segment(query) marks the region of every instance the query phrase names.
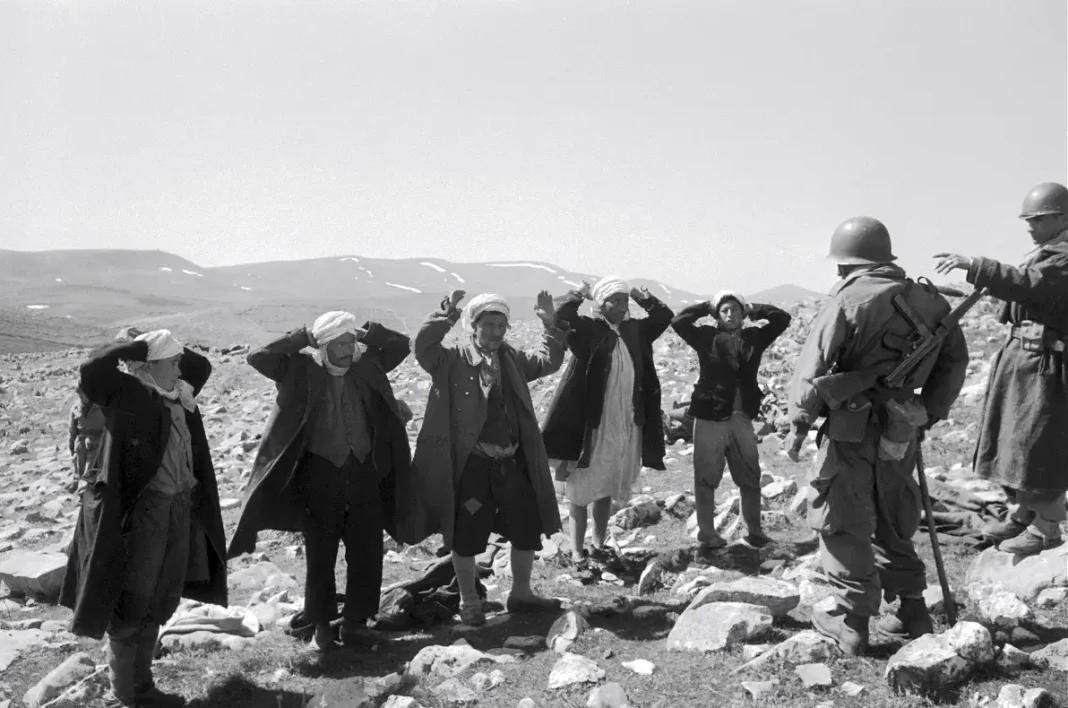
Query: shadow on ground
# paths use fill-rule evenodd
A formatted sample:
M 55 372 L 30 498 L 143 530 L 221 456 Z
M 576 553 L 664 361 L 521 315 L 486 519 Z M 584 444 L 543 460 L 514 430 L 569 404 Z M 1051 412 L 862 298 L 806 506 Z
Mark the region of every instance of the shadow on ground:
M 240 676 L 231 676 L 226 681 L 212 687 L 207 696 L 187 702 L 187 708 L 303 708 L 310 697 L 302 693 L 264 688 L 255 684 Z

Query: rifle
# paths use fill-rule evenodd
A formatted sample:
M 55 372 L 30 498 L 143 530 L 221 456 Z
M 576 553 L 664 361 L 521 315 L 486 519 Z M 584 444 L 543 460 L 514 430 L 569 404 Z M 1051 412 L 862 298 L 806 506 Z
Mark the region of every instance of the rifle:
M 954 327 L 958 326 L 964 315 L 986 294 L 985 290 L 975 289 L 943 318 L 933 332 L 915 317 L 909 314 L 910 308 L 899 306 L 899 310 L 920 334 L 912 349 L 900 363 L 889 362 L 869 369 L 845 372 L 833 372 L 812 380 L 817 391 L 830 408 L 836 409 L 853 396 L 868 390 L 879 384 L 891 389 L 900 389 L 909 376 L 932 352 L 936 351 Z

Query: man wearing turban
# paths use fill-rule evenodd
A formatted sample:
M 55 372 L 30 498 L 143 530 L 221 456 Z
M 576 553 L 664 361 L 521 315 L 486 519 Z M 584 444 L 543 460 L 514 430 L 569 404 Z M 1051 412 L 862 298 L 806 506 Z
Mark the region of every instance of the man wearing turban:
M 259 446 L 236 531 L 229 546 L 229 557 L 254 551 L 258 530 L 302 531 L 307 559 L 304 619 L 315 627 L 314 642 L 322 650 L 334 647 L 337 634 L 346 645 L 366 645 L 376 641 L 366 622 L 377 614 L 382 581 L 383 529 L 397 538 L 396 525 L 405 513 L 410 477 L 410 450 L 405 425 L 412 412 L 395 397 L 387 376 L 410 352 L 409 338 L 374 322 L 358 326 L 354 314 L 336 310 L 321 315 L 310 328 L 297 329 L 247 355 L 248 364 L 276 383 L 277 400 Z M 346 574 L 345 603 L 339 628 L 334 571 L 340 542 L 345 543 Z M 314 350 L 310 356 L 300 353 L 307 346 Z
M 601 562 L 608 550 L 605 544 L 613 500 L 625 504 L 643 465 L 663 471 L 664 443 L 660 410 L 660 385 L 653 360 L 652 343 L 664 333 L 671 321 L 672 311 L 645 289 L 632 289 L 626 281 L 614 276 L 606 276 L 593 285 L 569 292 L 556 308 L 557 319 L 568 324 L 567 344 L 573 355 L 562 377 L 544 422 L 543 437 L 549 455 L 556 464 L 557 478 L 565 480 L 565 495 L 570 503 L 570 529 L 573 560 L 581 564 L 586 555 L 584 547 L 589 509 L 593 517 L 593 548 L 590 555 Z M 632 297 L 649 315 L 642 319 L 630 319 L 629 308 Z M 578 315 L 584 298 L 593 301 L 594 316 Z
M 497 531 L 511 543 L 512 588 L 506 605 L 509 612 L 536 612 L 560 607 L 558 601 L 537 597 L 530 584 L 535 552 L 541 549 L 541 535 L 551 536 L 561 525 L 547 459 L 529 391 L 529 382 L 558 371 L 564 356 L 563 333 L 556 329 L 551 297 L 546 291 L 539 294 L 535 311 L 545 328 L 541 346 L 534 352 L 519 351 L 505 341 L 511 314 L 508 304 L 499 295 L 485 294 L 474 297 L 462 311 L 457 306 L 466 293 L 458 289 L 443 300 L 441 311 L 430 314 L 414 340 L 417 363 L 432 376 L 432 386 L 413 462 L 414 487 L 420 514 L 412 514 L 412 536 L 418 539 L 440 532 L 451 552 L 461 596 L 461 621 L 474 627 L 486 622 L 477 587 L 475 556 L 484 551 L 491 532 Z M 466 341 L 450 346 L 443 345 L 444 337 L 461 317 Z
M 215 475 L 197 397 L 213 370 L 207 358 L 183 346 L 167 329 L 144 333 L 126 329 L 114 344 L 96 350 L 80 368 L 80 389 L 88 400 L 102 409 L 106 419 L 101 464 L 88 475 L 59 602 L 73 609 L 72 633 L 97 638 L 108 635 L 107 657 L 111 687 L 105 702 L 112 706 L 183 706 L 184 698 L 160 691 L 153 682 L 151 663 L 160 627 L 172 617 L 182 597 L 227 606 L 225 540 Z M 125 361 L 130 374 L 120 371 L 120 361 Z

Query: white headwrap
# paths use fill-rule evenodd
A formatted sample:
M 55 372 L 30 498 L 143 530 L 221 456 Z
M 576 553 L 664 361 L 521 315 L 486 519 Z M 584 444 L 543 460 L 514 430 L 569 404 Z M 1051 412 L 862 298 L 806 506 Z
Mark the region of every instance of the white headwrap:
M 723 302 L 728 299 L 734 299 L 739 303 L 744 311 L 748 310 L 748 304 L 745 298 L 739 292 L 728 290 L 724 290 L 717 293 L 710 302 L 714 311 L 718 314 L 718 311 Z
M 348 371 L 348 367 L 339 367 L 330 362 L 327 351 L 327 344 L 346 334 L 356 334 L 358 327 L 355 315 L 345 311 L 330 311 L 319 316 L 315 321 L 310 331 L 318 346 L 317 359 L 329 373 L 335 376 L 342 376 Z M 362 355 L 362 348 L 358 344 L 354 347 L 353 362 L 357 361 Z
M 602 277 L 591 289 L 591 293 L 593 300 L 596 304 L 601 305 L 614 294 L 621 293 L 629 294 L 631 289 L 627 282 L 615 276 L 609 276 Z
M 166 391 L 160 388 L 147 369 L 147 363 L 168 359 L 182 354 L 185 346 L 166 329 L 159 329 L 139 335 L 133 341 L 142 341 L 148 343 L 148 352 L 146 356 L 146 362 L 129 362 L 129 368 L 132 374 L 140 380 L 143 384 L 159 393 L 163 397 L 169 400 L 179 402 L 188 412 L 195 412 L 197 405 L 192 385 L 181 379 L 177 380 L 174 387 L 171 391 Z
M 464 308 L 462 314 L 462 325 L 464 329 L 474 333 L 475 327 L 475 322 L 480 315 L 489 312 L 499 313 L 510 319 L 510 309 L 506 301 L 502 296 L 495 294 L 481 294 L 471 299 Z

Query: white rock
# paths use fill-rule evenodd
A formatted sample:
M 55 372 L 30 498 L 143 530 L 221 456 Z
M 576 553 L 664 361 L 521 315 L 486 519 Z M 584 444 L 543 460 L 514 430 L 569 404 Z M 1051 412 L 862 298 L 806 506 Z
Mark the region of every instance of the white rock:
M 1068 585 L 1068 543 L 1047 551 L 1021 559 L 1013 554 L 999 551 L 995 548 L 988 548 L 978 555 L 969 567 L 965 579 L 965 586 L 969 595 L 980 586 L 1000 586 L 1028 602 L 1035 600 L 1041 591 L 1047 588 Z M 986 593 L 979 589 L 979 596 Z
M 997 658 L 997 664 L 998 668 L 1007 673 L 1013 673 L 1022 670 L 1030 665 L 1031 661 L 1029 654 L 1017 648 L 1011 644 L 1006 643 L 1002 648 Z
M 5 671 L 19 656 L 22 652 L 33 647 L 46 646 L 50 635 L 40 629 L 12 630 L 0 629 L 0 672 Z
M 572 611 L 568 611 L 559 617 L 551 627 L 546 637 L 546 647 L 560 654 L 566 653 L 581 634 L 589 629 L 589 624 L 582 616 Z
M 929 611 L 933 613 L 944 610 L 945 604 L 944 594 L 940 585 L 934 585 L 927 588 L 923 591 L 923 598 Z M 955 596 L 951 587 L 951 596 Z
M 1068 603 L 1068 587 L 1062 586 L 1058 586 L 1042 590 L 1037 597 L 1035 604 L 1039 607 L 1045 609 L 1053 608 Z
M 610 682 L 594 689 L 591 693 L 587 702 L 587 708 L 627 708 L 628 704 L 628 700 L 625 692 L 623 688 L 620 684 L 614 682 Z
M 1057 703 L 1051 694 L 1043 688 L 1026 689 L 1022 686 L 1017 684 L 1007 684 L 1002 687 L 996 700 L 993 704 L 993 708 L 1056 708 Z
M 382 706 L 382 708 L 423 708 L 422 705 L 413 698 L 405 696 L 391 695 Z
M 481 652 L 466 644 L 449 646 L 431 645 L 420 650 L 407 666 L 406 673 L 415 676 L 432 676 L 440 678 L 451 678 L 474 666 L 515 662 L 515 658 L 507 655 L 495 656 Z
M 23 702 L 27 708 L 37 708 L 57 697 L 71 686 L 84 679 L 95 672 L 96 668 L 95 663 L 87 653 L 76 653 L 68 658 L 44 677 L 24 695 Z
M 712 602 L 683 612 L 670 632 L 667 641 L 667 649 L 672 650 L 705 652 L 716 651 L 760 637 L 770 630 L 772 623 L 772 616 L 766 607 L 743 603 L 725 602 Z
M 432 689 L 432 693 L 439 698 L 449 703 L 456 703 L 463 704 L 476 702 L 480 695 L 474 690 L 461 682 L 458 678 L 449 678 L 436 686 Z
M 548 685 L 551 690 L 579 683 L 597 683 L 605 677 L 605 671 L 598 666 L 596 662 L 583 656 L 566 652 L 555 664 L 551 671 Z
M 950 629 L 943 634 L 943 638 L 958 655 L 978 665 L 987 665 L 993 662 L 995 657 L 993 644 L 989 630 L 981 624 L 967 621 L 960 621 Z
M 734 581 L 716 583 L 698 593 L 687 609 L 695 609 L 712 602 L 731 602 L 744 603 L 766 607 L 774 617 L 784 616 L 797 607 L 800 601 L 800 593 L 797 587 L 788 582 L 767 577 L 745 577 Z
M 1011 629 L 1032 618 L 1032 613 L 1029 607 L 1018 597 L 1013 593 L 1001 590 L 995 590 L 980 598 L 978 605 L 978 609 L 980 616 L 995 626 L 1000 628 Z
M 806 664 L 798 665 L 795 669 L 795 673 L 801 680 L 806 689 L 810 689 L 816 687 L 827 687 L 833 685 L 830 669 L 827 665 L 820 663 L 815 664 Z
M 777 689 L 779 682 L 776 678 L 768 681 L 741 681 L 742 688 L 747 691 L 755 702 L 760 702 L 762 698 L 772 693 Z
M 764 498 L 771 500 L 778 500 L 784 497 L 797 494 L 798 488 L 797 483 L 792 479 L 779 479 L 763 487 L 761 493 Z
M 844 694 L 850 697 L 856 697 L 862 694 L 866 690 L 864 686 L 850 681 L 847 681 L 842 684 L 841 689 Z
M 663 572 L 663 568 L 658 560 L 654 559 L 647 564 L 639 579 L 637 589 L 640 594 L 649 594 L 653 592 L 659 587 Z
M 52 603 L 58 599 L 67 565 L 67 556 L 60 553 L 44 553 L 32 551 L 16 551 L 5 558 L 0 564 L 0 581 L 7 585 L 11 595 L 17 597 L 28 596 L 40 601 Z
M 1054 643 L 1049 644 L 1044 648 L 1030 654 L 1031 662 L 1038 666 L 1062 672 L 1068 672 L 1068 638 L 1064 638 Z
M 642 659 L 638 659 L 628 662 L 623 662 L 622 666 L 640 675 L 650 675 L 655 671 L 655 666 L 652 662 Z
M 516 708 L 539 708 L 537 704 L 529 697 L 523 697 L 516 706 Z
M 890 658 L 885 673 L 890 689 L 897 693 L 911 694 L 934 698 L 945 696 L 969 676 L 971 669 L 970 663 L 956 653 L 942 637 L 928 633 L 907 644 Z
M 301 586 L 293 576 L 284 572 L 274 564 L 268 561 L 261 561 L 253 565 L 228 574 L 228 583 L 231 593 L 263 591 L 274 592 L 286 589 L 295 589 Z

